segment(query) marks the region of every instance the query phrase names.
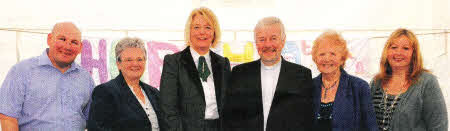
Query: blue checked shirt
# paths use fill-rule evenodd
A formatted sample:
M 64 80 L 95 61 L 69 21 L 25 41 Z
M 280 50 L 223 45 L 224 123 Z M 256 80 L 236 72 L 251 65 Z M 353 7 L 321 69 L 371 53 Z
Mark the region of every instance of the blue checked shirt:
M 90 96 L 95 85 L 88 72 L 75 63 L 72 63 L 71 67 L 63 74 L 53 66 L 48 57 L 47 53 L 48 49 L 40 56 L 22 61 L 12 67 L 2 84 L 0 91 L 0 113 L 18 119 L 19 130 L 24 131 L 39 131 L 43 130 L 66 131 L 83 131 L 86 127 L 86 121 L 88 116 Z

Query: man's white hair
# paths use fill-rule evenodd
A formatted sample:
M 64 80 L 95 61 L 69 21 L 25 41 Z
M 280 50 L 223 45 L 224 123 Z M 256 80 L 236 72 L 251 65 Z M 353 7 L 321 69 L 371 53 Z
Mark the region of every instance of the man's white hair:
M 254 29 L 255 34 L 256 29 L 266 26 L 272 25 L 276 25 L 275 24 L 280 26 L 281 38 L 283 40 L 285 40 L 286 37 L 284 25 L 281 20 L 281 19 L 278 18 L 273 16 L 268 16 L 270 17 L 267 17 L 260 19 Z

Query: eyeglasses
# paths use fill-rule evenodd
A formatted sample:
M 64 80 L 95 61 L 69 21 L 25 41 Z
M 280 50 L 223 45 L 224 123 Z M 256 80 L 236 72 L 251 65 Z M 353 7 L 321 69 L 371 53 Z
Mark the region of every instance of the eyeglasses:
M 145 58 L 140 58 L 134 59 L 130 58 L 126 58 L 121 60 L 119 58 L 120 61 L 125 63 L 128 64 L 135 62 L 141 64 L 145 63 L 146 58 L 145 60 Z

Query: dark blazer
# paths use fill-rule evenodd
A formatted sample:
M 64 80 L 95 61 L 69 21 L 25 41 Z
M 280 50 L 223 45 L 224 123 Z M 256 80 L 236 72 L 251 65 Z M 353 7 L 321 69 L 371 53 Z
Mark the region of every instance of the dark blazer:
M 143 109 L 138 100 L 128 86 L 121 72 L 116 78 L 107 82 L 102 84 L 95 87 L 92 96 L 92 102 L 90 106 L 89 118 L 87 123 L 87 127 L 89 131 L 151 131 L 151 124 L 148 118 L 146 113 Z M 153 108 L 157 116 L 159 124 L 161 119 L 159 104 L 159 91 L 155 88 L 151 86 L 140 81 L 139 84 L 143 89 L 145 93 L 150 101 Z
M 161 97 L 161 107 L 163 114 L 163 122 L 161 126 L 164 129 L 168 131 L 200 131 L 204 130 L 206 122 L 204 119 L 205 113 L 205 101 L 204 92 L 196 66 L 190 52 L 190 47 L 188 46 L 182 51 L 169 55 L 165 55 L 160 85 Z M 212 73 L 214 81 L 215 91 L 218 110 L 220 120 L 222 117 L 223 94 L 228 86 L 228 82 L 231 75 L 229 60 L 210 51 Z
M 281 64 L 280 72 L 277 84 L 270 111 L 268 117 L 266 131 L 301 131 L 306 130 L 310 131 L 312 123 L 313 117 L 312 92 L 313 94 L 311 71 L 307 68 L 300 65 L 289 62 L 282 59 Z M 261 63 L 259 59 L 255 61 L 235 66 L 232 72 L 232 83 L 231 87 L 227 89 L 227 94 L 225 98 L 224 119 L 224 126 L 226 131 L 263 131 L 264 125 L 261 80 Z
M 369 86 L 367 82 L 357 77 L 348 74 L 345 70 L 341 69 L 341 74 L 338 88 L 336 94 L 333 107 L 332 115 L 333 117 L 332 122 L 332 126 L 333 130 L 340 131 L 376 131 L 378 130 L 374 108 L 372 104 L 372 98 L 370 92 Z M 321 94 L 322 78 L 321 74 L 313 79 L 313 84 L 315 89 L 314 96 L 314 113 L 315 115 L 314 124 L 318 125 L 317 117 L 320 110 Z

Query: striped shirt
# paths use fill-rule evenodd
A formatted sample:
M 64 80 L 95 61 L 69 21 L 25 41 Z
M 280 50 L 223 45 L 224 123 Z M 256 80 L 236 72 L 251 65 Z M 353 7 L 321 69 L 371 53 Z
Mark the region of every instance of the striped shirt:
M 390 95 L 385 93 L 381 88 L 378 88 L 374 94 L 373 97 L 373 103 L 376 115 L 377 123 L 380 131 L 382 131 L 389 130 L 390 126 L 391 125 L 389 125 L 392 120 L 392 116 L 394 115 L 396 107 L 401 99 L 399 96 L 396 101 L 396 95 Z M 386 100 L 386 96 L 387 94 L 387 99 Z M 391 104 L 395 103 L 394 104 L 394 105 Z

